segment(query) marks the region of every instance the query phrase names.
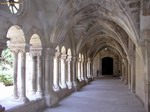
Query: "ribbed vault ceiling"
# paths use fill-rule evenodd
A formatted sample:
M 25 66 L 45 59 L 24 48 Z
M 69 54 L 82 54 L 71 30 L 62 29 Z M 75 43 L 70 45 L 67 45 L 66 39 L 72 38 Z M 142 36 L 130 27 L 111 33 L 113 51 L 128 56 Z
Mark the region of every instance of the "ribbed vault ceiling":
M 82 52 L 83 48 L 87 50 L 87 55 L 90 56 L 94 56 L 101 49 L 105 47 L 109 47 L 117 52 L 119 52 L 122 54 L 127 55 L 126 49 L 128 49 L 128 42 L 132 40 L 136 46 L 137 42 L 138 43 L 139 36 L 137 32 L 138 32 L 138 30 L 136 26 L 139 21 L 136 19 L 139 13 L 140 7 L 140 1 L 138 0 L 133 0 L 132 2 L 128 0 L 75 0 L 71 0 L 70 2 L 66 2 L 66 4 L 72 3 L 71 7 L 66 7 L 63 9 L 62 7 L 62 12 L 58 22 L 57 20 L 57 27 L 55 31 L 57 39 L 57 42 L 59 39 L 62 44 L 65 39 L 66 38 L 70 38 L 75 45 L 76 47 L 76 52 L 78 53 Z M 71 10 L 67 10 L 67 8 L 71 8 Z M 131 15 L 129 14 L 133 15 L 135 16 L 129 16 Z

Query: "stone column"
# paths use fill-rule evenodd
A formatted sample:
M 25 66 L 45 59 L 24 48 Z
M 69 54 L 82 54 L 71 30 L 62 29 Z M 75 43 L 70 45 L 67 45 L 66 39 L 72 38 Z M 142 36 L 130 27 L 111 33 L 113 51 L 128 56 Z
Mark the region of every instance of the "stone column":
M 84 63 L 84 78 L 87 84 L 88 82 L 89 84 L 87 77 L 87 60 L 85 58 Z
M 135 92 L 135 85 L 136 87 L 135 80 L 136 82 L 135 75 L 135 60 L 134 53 L 131 57 L 131 91 L 134 92 Z
M 84 77 L 84 66 L 83 62 L 84 64 L 84 59 L 82 59 L 81 62 L 81 80 L 85 81 L 83 80 L 85 80 Z
M 60 64 L 61 62 L 61 87 L 62 89 L 67 88 L 66 79 L 66 61 L 65 63 L 66 59 L 66 56 L 67 55 L 63 54 L 61 56 L 60 62 L 61 60 Z
M 125 61 L 125 83 L 127 86 L 128 82 L 128 69 L 127 62 L 127 58 Z
M 73 88 L 72 87 L 72 73 L 71 68 L 72 68 L 71 64 L 72 56 L 68 56 L 67 60 L 67 64 L 68 68 L 67 66 L 68 70 L 68 72 L 67 70 L 68 74 L 67 72 L 68 78 L 67 84 L 69 89 Z
M 124 63 L 122 61 L 122 65 L 121 68 L 122 66 L 121 71 L 122 76 L 121 80 L 124 81 L 124 77 L 125 79 L 124 74 Z
M 128 88 L 131 89 L 131 67 L 129 61 L 128 64 Z
M 91 78 L 94 79 L 93 72 L 93 61 L 90 61 L 90 70 Z
M 32 74 L 32 91 L 31 89 L 32 94 L 35 94 L 36 93 L 36 89 L 38 88 L 36 88 L 37 84 L 36 86 L 37 82 L 37 56 L 33 55 L 32 56 L 33 67 Z
M 18 52 L 14 51 L 12 51 L 14 55 L 13 68 L 13 95 L 14 99 L 18 99 L 18 87 L 17 83 L 18 71 Z
M 90 68 L 91 63 L 90 58 L 88 58 L 87 69 L 87 74 L 88 78 L 91 78 L 91 66 Z
M 21 52 L 21 90 L 19 100 L 25 103 L 29 102 L 29 100 L 26 96 L 26 54 L 23 50 L 23 52 Z
M 150 45 L 150 40 L 147 40 L 145 44 L 146 44 L 145 47 L 146 50 L 145 55 L 146 55 L 145 60 L 146 65 L 145 68 L 145 102 L 146 112 L 150 112 L 150 49 L 149 51 Z
M 59 87 L 61 84 L 61 58 L 59 56 L 58 63 L 58 69 L 59 67 L 58 71 L 59 81 Z M 61 90 L 61 87 L 60 88 Z
M 78 63 L 78 77 L 79 81 L 83 80 L 81 78 L 81 60 L 79 58 Z
M 45 51 L 45 96 L 46 106 L 51 107 L 57 105 L 58 101 L 58 97 L 54 91 L 52 85 L 53 87 L 53 66 L 54 62 L 53 64 L 53 59 L 55 52 L 56 51 L 52 48 L 46 48 Z
M 77 87 L 77 79 L 76 70 L 77 72 L 76 65 L 76 57 L 73 57 L 72 60 L 72 73 L 73 79 L 72 77 L 73 81 L 73 86 L 75 89 L 76 91 Z
M 141 47 L 143 50 L 142 52 L 144 53 L 145 64 L 144 68 L 145 68 L 143 75 L 145 74 L 145 102 L 146 112 L 150 112 L 150 37 L 149 39 L 150 35 L 150 18 L 149 20 L 150 16 L 150 1 L 148 0 L 143 0 L 142 3 L 142 9 L 141 11 L 142 13 L 140 17 L 141 17 L 140 21 L 140 25 L 141 29 L 140 30 L 140 34 L 142 38 L 143 39 L 140 39 L 144 41 L 140 43 L 143 44 Z
M 37 97 L 42 98 L 43 96 L 43 87 L 42 84 L 43 86 L 43 81 L 42 68 L 42 56 L 41 55 L 37 55 L 37 92 L 36 93 Z
M 59 61 L 58 56 L 55 56 L 54 59 L 54 73 L 53 86 L 54 90 L 56 91 L 60 90 L 59 81 Z

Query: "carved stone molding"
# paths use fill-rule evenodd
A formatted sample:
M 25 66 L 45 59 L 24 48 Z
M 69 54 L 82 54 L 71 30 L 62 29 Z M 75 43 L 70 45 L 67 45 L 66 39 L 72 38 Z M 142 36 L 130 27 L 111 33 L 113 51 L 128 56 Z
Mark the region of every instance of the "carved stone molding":
M 42 55 L 42 48 L 35 48 L 31 47 L 30 50 L 30 55 L 37 56 Z
M 66 59 L 67 55 L 66 54 L 62 54 L 61 57 L 61 59 Z
M 22 43 L 18 44 L 17 44 L 12 43 L 7 46 L 13 51 L 19 50 L 17 51 L 21 52 L 29 52 L 29 49 L 31 45 L 29 44 Z

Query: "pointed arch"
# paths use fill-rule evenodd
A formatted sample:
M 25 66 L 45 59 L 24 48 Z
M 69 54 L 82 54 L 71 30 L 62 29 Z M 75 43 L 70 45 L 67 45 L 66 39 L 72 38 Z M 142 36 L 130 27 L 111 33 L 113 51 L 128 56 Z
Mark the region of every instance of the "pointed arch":
M 67 52 L 67 55 L 71 56 L 72 54 L 70 47 Z
M 65 46 L 62 46 L 61 51 L 62 54 L 66 54 L 66 50 Z

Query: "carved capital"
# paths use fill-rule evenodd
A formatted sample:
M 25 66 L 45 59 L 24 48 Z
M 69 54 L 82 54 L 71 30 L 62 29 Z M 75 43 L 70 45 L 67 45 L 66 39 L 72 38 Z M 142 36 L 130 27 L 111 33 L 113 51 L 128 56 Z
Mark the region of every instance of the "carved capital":
M 61 57 L 61 59 L 66 59 L 67 55 L 66 54 L 62 54 Z
M 43 55 L 42 54 L 42 48 L 35 48 L 31 47 L 30 50 L 30 55 L 35 56 Z
M 19 50 L 15 49 L 11 49 L 13 48 L 10 49 L 13 54 L 15 54 L 19 53 Z
M 77 61 L 80 62 L 82 61 L 81 58 L 78 58 Z
M 72 58 L 73 63 L 74 62 L 78 61 L 77 60 L 77 59 L 74 55 Z
M 68 56 L 67 59 L 67 61 L 71 61 L 72 60 L 72 56 Z
M 22 43 L 16 44 L 12 43 L 8 45 L 8 49 L 9 47 L 12 51 L 16 51 L 16 50 L 20 52 L 28 52 L 31 45 L 30 44 Z
M 60 54 L 60 52 L 56 52 L 55 55 L 55 57 L 60 57 L 61 52 Z

